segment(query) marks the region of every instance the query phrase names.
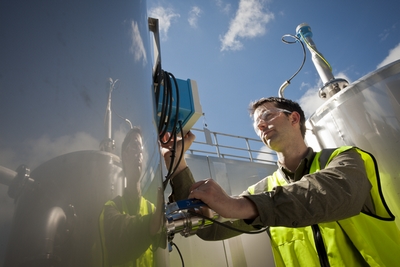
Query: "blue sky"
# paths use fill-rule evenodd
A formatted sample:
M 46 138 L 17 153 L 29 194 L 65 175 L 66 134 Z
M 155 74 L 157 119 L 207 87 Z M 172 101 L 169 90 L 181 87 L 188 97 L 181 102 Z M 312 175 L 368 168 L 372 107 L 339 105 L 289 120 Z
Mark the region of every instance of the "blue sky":
M 180 1 L 149 0 L 148 4 L 149 16 L 159 19 L 161 35 L 161 56 L 163 69 L 182 79 L 190 78 L 197 81 L 201 104 L 205 117 L 200 119 L 194 127 L 201 128 L 205 122 L 210 130 L 255 138 L 247 110 L 250 101 L 265 97 L 278 95 L 278 90 L 282 83 L 293 75 L 300 65 L 303 56 L 300 44 L 290 45 L 285 44 L 280 40 L 284 34 L 296 34 L 296 27 L 302 23 L 308 23 L 311 27 L 315 44 L 331 65 L 335 78 L 345 78 L 351 83 L 382 66 L 400 58 L 400 18 L 398 14 L 400 2 L 393 0 L 385 1 L 325 1 L 309 0 L 305 1 L 249 0 L 227 1 L 222 0 Z M 298 101 L 308 116 L 324 102 L 318 98 L 317 91 L 322 85 L 311 59 L 310 53 L 307 49 L 307 60 L 302 70 L 293 80 L 283 93 L 285 97 Z

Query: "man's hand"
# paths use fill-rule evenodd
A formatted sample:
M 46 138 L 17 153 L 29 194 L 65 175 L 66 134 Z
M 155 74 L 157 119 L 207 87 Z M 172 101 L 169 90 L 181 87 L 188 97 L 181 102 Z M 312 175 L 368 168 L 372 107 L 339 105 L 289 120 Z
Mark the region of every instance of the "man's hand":
M 200 181 L 193 184 L 190 189 L 190 194 L 187 198 L 194 198 L 202 200 L 205 203 L 213 210 L 218 214 L 225 218 L 240 219 L 252 219 L 258 216 L 258 212 L 254 203 L 248 199 L 244 197 L 232 197 L 226 194 L 226 193 L 214 180 L 210 179 L 205 179 L 207 180 Z
M 160 144 L 161 148 L 161 153 L 164 159 L 167 169 L 169 168 L 171 161 L 172 150 L 174 145 L 174 141 L 172 137 L 171 140 L 167 143 L 162 143 Z M 195 139 L 195 135 L 190 131 L 184 136 L 184 153 L 187 151 L 192 144 Z M 182 138 L 178 136 L 177 141 L 175 155 L 175 160 L 178 160 L 181 154 L 182 148 Z M 185 158 L 183 156 L 179 164 L 176 169 L 174 174 L 177 174 L 188 166 L 187 165 Z M 169 141 L 168 140 L 170 136 L 168 132 L 163 138 L 163 142 Z

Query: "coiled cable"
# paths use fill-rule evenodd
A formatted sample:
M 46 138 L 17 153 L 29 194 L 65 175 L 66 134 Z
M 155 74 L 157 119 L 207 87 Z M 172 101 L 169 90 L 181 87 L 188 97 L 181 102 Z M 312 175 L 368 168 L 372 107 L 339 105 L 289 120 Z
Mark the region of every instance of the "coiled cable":
M 158 126 L 158 130 L 159 140 L 161 144 L 167 144 L 173 141 L 171 152 L 171 162 L 169 166 L 167 166 L 168 170 L 167 174 L 163 183 L 164 191 L 172 175 L 176 170 L 177 167 L 182 159 L 184 152 L 184 139 L 181 135 L 182 143 L 182 147 L 180 156 L 176 162 L 175 160 L 176 150 L 178 139 L 178 133 L 182 133 L 182 122 L 179 118 L 179 110 L 180 104 L 179 89 L 177 81 L 174 75 L 166 71 L 162 70 L 160 66 L 157 66 L 155 75 L 154 76 L 155 94 L 157 115 L 159 117 Z M 175 100 L 175 112 L 173 115 L 174 102 Z M 168 138 L 165 138 L 168 132 L 169 134 Z M 175 96 L 173 93 L 175 88 Z
M 297 43 L 297 42 L 301 44 L 303 53 L 303 59 L 301 64 L 297 71 L 287 80 L 281 85 L 278 92 L 279 96 L 280 97 L 284 97 L 283 94 L 284 89 L 289 85 L 291 81 L 300 71 L 303 67 L 305 63 L 306 59 L 306 52 L 305 47 L 301 39 L 294 35 L 288 34 L 284 34 L 286 35 L 283 35 L 281 40 L 286 44 L 292 44 Z M 295 39 L 295 41 L 289 41 L 284 38 L 286 37 L 290 37 Z

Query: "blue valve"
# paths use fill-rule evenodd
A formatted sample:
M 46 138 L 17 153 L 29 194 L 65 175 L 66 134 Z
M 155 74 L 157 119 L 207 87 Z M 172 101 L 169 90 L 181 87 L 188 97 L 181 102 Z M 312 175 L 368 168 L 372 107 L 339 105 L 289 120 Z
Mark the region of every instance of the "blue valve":
M 301 39 L 302 37 L 306 38 L 307 37 L 312 37 L 313 35 L 311 29 L 311 28 L 308 24 L 304 23 L 298 25 L 296 29 L 296 36 Z
M 169 204 L 166 209 L 166 214 L 170 214 L 177 211 L 182 210 L 184 210 L 194 208 L 198 208 L 202 206 L 206 206 L 206 204 L 200 200 L 198 199 L 185 199 L 187 200 L 182 200 Z

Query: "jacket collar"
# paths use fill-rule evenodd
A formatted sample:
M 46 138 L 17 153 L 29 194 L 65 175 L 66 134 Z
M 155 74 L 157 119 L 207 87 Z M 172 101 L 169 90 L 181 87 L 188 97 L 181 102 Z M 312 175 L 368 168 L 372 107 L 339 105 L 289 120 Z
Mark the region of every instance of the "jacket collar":
M 287 181 L 289 183 L 297 181 L 301 179 L 304 175 L 309 173 L 310 168 L 315 155 L 315 153 L 311 147 L 309 147 L 306 155 L 301 161 L 294 173 L 287 169 L 278 162 L 278 170 Z

